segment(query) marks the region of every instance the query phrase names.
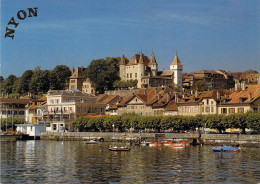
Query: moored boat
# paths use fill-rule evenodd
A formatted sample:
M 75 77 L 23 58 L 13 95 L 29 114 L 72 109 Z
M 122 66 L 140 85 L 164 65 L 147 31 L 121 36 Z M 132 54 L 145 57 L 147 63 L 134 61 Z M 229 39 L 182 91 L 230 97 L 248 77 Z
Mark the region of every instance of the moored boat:
M 85 144 L 98 144 L 98 142 L 94 140 L 89 140 L 91 141 L 85 141 Z
M 153 142 L 149 143 L 149 146 L 161 146 L 163 144 L 156 142 Z
M 175 143 L 169 146 L 167 147 L 176 148 L 185 148 L 185 146 L 186 145 L 182 144 Z
M 130 151 L 130 148 L 126 147 L 122 147 L 112 146 L 114 147 L 109 147 L 109 150 L 112 151 Z
M 165 146 L 168 146 L 173 144 L 173 142 L 171 141 L 162 141 L 164 142 L 161 142 L 159 143 Z
M 240 150 L 240 148 L 238 148 L 238 149 L 231 146 L 224 146 L 220 147 L 216 147 L 212 148 L 213 152 L 239 152 Z
M 183 141 L 182 142 L 178 142 L 178 144 L 182 144 L 186 146 L 189 146 L 190 144 L 190 143 Z

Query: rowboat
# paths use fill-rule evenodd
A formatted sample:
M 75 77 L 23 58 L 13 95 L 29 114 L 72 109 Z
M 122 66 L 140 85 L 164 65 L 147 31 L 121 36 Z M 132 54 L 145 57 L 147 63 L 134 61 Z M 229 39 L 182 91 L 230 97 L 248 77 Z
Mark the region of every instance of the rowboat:
M 85 144 L 98 144 L 98 142 L 93 140 L 89 140 L 91 141 L 85 141 Z
M 112 151 L 130 151 L 130 148 L 126 147 L 122 147 L 112 146 L 114 147 L 109 147 L 109 150 Z
M 231 146 L 223 146 L 221 147 L 216 147 L 212 148 L 213 152 L 239 152 L 240 150 L 240 148 L 237 149 Z

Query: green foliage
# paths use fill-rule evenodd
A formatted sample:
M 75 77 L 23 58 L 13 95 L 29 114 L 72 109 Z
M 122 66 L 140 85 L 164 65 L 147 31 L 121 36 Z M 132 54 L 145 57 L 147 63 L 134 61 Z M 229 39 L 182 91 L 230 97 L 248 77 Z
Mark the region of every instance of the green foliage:
M 41 70 L 40 67 L 36 67 L 33 72 L 33 73 L 29 87 L 30 92 L 35 95 L 41 93 L 46 93 L 49 89 L 50 82 L 49 77 L 49 71 L 47 70 Z
M 19 88 L 20 86 L 19 92 L 24 95 L 28 93 L 29 91 L 29 85 L 31 81 L 31 79 L 33 75 L 33 71 L 31 70 L 27 70 L 27 72 L 26 70 L 20 78 L 20 84 Z
M 260 132 L 260 113 L 249 112 L 251 113 L 239 114 L 234 114 L 226 116 L 222 115 L 208 115 L 186 116 L 143 116 L 133 113 L 117 116 L 105 117 L 107 116 L 95 117 L 79 118 L 72 123 L 72 127 L 81 131 L 112 131 L 113 129 L 112 125 L 121 132 L 130 130 L 130 128 L 134 128 L 135 130 L 139 130 L 152 129 L 158 132 L 161 130 L 167 130 L 171 129 L 179 131 L 182 130 L 195 130 L 196 128 L 203 127 L 207 128 L 216 129 L 221 133 L 228 128 L 238 128 L 242 130 L 242 133 L 245 133 L 245 129 L 249 128 L 255 131 Z
M 195 82 L 192 87 L 192 90 L 199 91 L 207 91 L 208 90 L 208 86 L 207 82 L 203 81 L 205 80 L 200 80 L 196 82 Z
M 24 118 L 20 118 L 16 117 L 12 118 L 13 117 L 9 117 L 6 119 L 7 118 L 2 118 L 1 121 L 1 129 L 2 131 L 6 131 L 11 128 L 12 128 L 12 122 L 13 120 L 13 125 L 14 129 L 16 128 L 15 124 L 24 124 L 25 122 Z M 7 130 L 6 128 L 7 125 Z
M 119 71 L 119 64 L 120 58 L 113 58 L 107 57 L 105 61 L 105 59 L 92 60 L 87 69 L 86 73 L 86 77 L 90 79 L 91 83 L 93 83 L 95 87 L 97 92 L 101 94 L 102 92 L 103 94 L 105 90 L 108 90 L 113 89 L 113 83 L 117 80 L 119 79 L 118 73 Z
M 3 91 L 5 94 L 9 94 L 13 93 L 13 86 L 15 82 L 17 79 L 18 78 L 14 75 L 9 75 L 7 79 L 6 77 L 6 81 L 5 79 L 3 83 L 2 82 Z
M 71 76 L 71 72 L 69 67 L 65 65 L 58 65 L 51 71 L 50 72 L 50 76 L 51 88 L 57 90 L 62 90 L 66 87 L 69 82 L 69 77 Z

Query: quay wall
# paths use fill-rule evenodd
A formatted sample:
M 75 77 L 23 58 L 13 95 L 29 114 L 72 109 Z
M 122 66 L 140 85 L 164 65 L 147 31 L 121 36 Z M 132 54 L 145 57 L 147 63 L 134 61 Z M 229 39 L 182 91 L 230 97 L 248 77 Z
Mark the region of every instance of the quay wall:
M 175 141 L 186 141 L 193 144 L 218 145 L 231 145 L 235 146 L 240 145 L 240 146 L 259 147 L 260 149 L 260 135 L 254 135 L 232 134 L 196 134 L 174 133 L 122 133 L 100 132 L 42 132 L 40 138 L 42 140 L 70 141 L 81 141 L 94 139 L 94 140 L 110 142 L 117 141 L 138 142 L 139 140 L 156 141 L 170 140 Z
M 22 135 L 7 135 L 9 134 L 5 135 L 4 134 L 0 135 L 0 141 L 11 141 L 24 140 L 24 136 Z

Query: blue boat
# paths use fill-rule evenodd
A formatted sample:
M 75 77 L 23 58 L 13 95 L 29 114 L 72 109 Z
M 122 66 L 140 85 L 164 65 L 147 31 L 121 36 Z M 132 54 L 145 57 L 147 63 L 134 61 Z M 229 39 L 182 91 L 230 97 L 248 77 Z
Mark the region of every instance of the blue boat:
M 240 150 L 240 148 L 237 149 L 231 146 L 221 146 L 223 147 L 215 148 L 216 147 L 212 148 L 213 152 L 239 152 Z

